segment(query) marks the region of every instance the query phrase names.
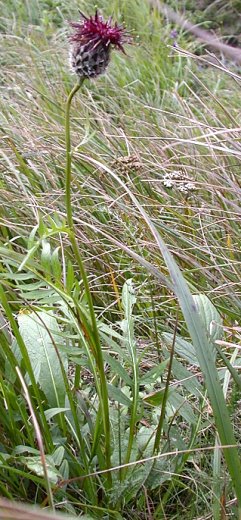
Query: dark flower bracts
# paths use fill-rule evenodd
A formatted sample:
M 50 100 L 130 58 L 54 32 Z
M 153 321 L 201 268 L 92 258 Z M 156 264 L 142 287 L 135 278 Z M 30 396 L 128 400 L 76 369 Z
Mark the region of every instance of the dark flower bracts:
M 74 31 L 69 39 L 71 44 L 70 55 L 71 66 L 74 72 L 81 78 L 92 78 L 104 73 L 110 60 L 110 56 L 111 46 L 125 52 L 123 45 L 131 41 L 130 37 L 124 28 L 116 23 L 113 25 L 111 17 L 106 23 L 102 16 L 96 11 L 95 15 L 89 18 L 81 13 L 82 20 L 79 22 L 71 22 L 70 24 Z

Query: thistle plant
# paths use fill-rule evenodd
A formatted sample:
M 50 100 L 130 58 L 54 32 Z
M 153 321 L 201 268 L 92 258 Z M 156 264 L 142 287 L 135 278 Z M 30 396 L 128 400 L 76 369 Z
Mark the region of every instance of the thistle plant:
M 116 23 L 112 26 L 112 20 L 110 17 L 106 23 L 100 14 L 96 11 L 95 15 L 88 18 L 81 13 L 82 20 L 79 22 L 69 22 L 74 31 L 69 39 L 70 43 L 70 62 L 72 70 L 78 75 L 78 81 L 70 93 L 66 105 L 66 199 L 67 219 L 70 230 L 73 230 L 73 223 L 70 192 L 71 184 L 71 153 L 70 130 L 70 109 L 72 100 L 74 96 L 80 88 L 85 79 L 94 78 L 104 73 L 110 60 L 111 47 L 118 49 L 125 53 L 123 44 L 132 41 L 126 30 L 120 25 Z
M 85 79 L 94 78 L 105 72 L 110 60 L 111 50 L 112 47 L 116 48 L 125 53 L 123 44 L 129 42 L 130 38 L 124 28 L 116 23 L 112 25 L 112 20 L 110 17 L 106 23 L 100 14 L 96 11 L 95 15 L 88 18 L 81 13 L 81 22 L 71 22 L 70 24 L 74 31 L 70 37 L 70 61 L 72 70 L 78 75 L 78 81 L 69 94 L 66 105 L 65 129 L 66 135 L 66 175 L 65 194 L 67 221 L 72 249 L 76 259 L 86 295 L 88 303 L 91 322 L 91 334 L 89 334 L 89 341 L 91 353 L 94 357 L 100 381 L 96 381 L 97 390 L 99 394 L 100 406 L 100 414 L 98 414 L 100 421 L 102 416 L 105 440 L 105 453 L 106 467 L 111 468 L 110 447 L 111 449 L 107 383 L 104 370 L 104 363 L 94 308 L 87 277 L 79 250 L 74 227 L 71 200 L 71 168 L 72 162 L 70 128 L 70 109 L 73 98 L 80 88 Z M 111 484 L 111 474 L 109 473 L 108 477 L 109 485 Z M 81 319 L 86 319 L 83 315 Z
M 70 109 L 72 100 L 74 96 L 80 88 L 85 79 L 94 78 L 104 73 L 110 60 L 111 47 L 118 49 L 125 53 L 123 45 L 130 41 L 130 37 L 124 28 L 116 23 L 112 26 L 112 20 L 110 17 L 106 23 L 100 14 L 96 11 L 95 15 L 88 18 L 81 13 L 82 20 L 79 22 L 70 22 L 70 26 L 75 30 L 69 38 L 70 44 L 70 63 L 73 71 L 78 77 L 78 81 L 70 93 L 66 105 L 66 199 L 67 219 L 70 230 L 73 230 L 73 223 L 70 192 L 71 184 L 71 153 L 70 130 Z
M 71 22 L 70 25 L 75 30 L 70 37 L 71 46 L 70 53 L 70 60 L 72 69 L 81 79 L 86 78 L 93 78 L 105 72 L 110 60 L 111 47 L 117 48 L 124 53 L 124 43 L 130 42 L 130 38 L 124 28 L 116 23 L 113 26 L 111 16 L 106 23 L 102 16 L 96 11 L 95 16 L 88 18 L 81 12 L 82 22 Z

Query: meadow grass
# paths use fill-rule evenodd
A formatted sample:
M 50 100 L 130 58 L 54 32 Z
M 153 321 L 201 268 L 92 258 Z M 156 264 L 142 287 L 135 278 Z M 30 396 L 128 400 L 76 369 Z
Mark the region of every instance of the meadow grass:
M 78 9 L 91 14 L 91 2 L 9 0 L 1 3 L 1 88 L 0 269 L 1 412 L 0 445 L 0 518 L 60 518 L 62 513 L 83 518 L 164 520 L 181 518 L 194 519 L 241 518 L 239 443 L 240 363 L 240 162 L 240 77 L 238 68 L 220 58 L 214 63 L 202 54 L 202 47 L 179 30 L 177 47 L 173 47 L 172 27 L 143 1 L 102 1 L 103 14 L 125 22 L 136 42 L 127 49 L 128 56 L 115 52 L 106 75 L 85 84 L 73 99 L 71 110 L 72 169 L 71 198 L 78 251 L 76 255 L 67 221 L 65 199 L 65 102 L 76 81 L 68 66 L 67 20 L 78 20 Z M 30 503 L 43 509 L 29 509 Z

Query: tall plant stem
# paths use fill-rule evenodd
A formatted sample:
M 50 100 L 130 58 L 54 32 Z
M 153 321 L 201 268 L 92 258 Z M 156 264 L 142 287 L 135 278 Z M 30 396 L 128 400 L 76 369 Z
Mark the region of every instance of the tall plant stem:
M 162 403 L 162 407 L 160 416 L 156 433 L 153 451 L 153 455 L 156 455 L 158 452 L 160 444 L 162 429 L 163 431 L 163 426 L 165 417 L 167 400 L 168 400 L 169 387 L 171 378 L 172 365 L 174 354 L 174 350 L 177 331 L 178 320 L 178 316 L 177 314 L 176 320 L 173 338 L 172 346 L 170 354 L 169 366 L 168 369 L 167 378 L 165 386 L 163 398 Z
M 83 83 L 84 79 L 82 79 L 74 86 L 69 95 L 66 103 L 65 120 L 65 129 L 66 159 L 65 194 L 65 201 L 67 214 L 67 218 L 68 226 L 72 236 L 74 230 L 72 210 L 71 199 L 71 184 L 72 162 L 71 146 L 70 125 L 70 112 L 72 100 L 75 95 L 81 87 Z
M 107 385 L 104 368 L 104 363 L 97 324 L 92 298 L 87 277 L 82 259 L 79 250 L 75 232 L 72 210 L 71 199 L 72 156 L 71 149 L 70 122 L 70 111 L 73 98 L 83 84 L 84 79 L 81 79 L 73 88 L 69 95 L 66 103 L 65 122 L 66 156 L 65 198 L 67 217 L 67 222 L 69 230 L 69 237 L 72 249 L 76 259 L 86 295 L 90 314 L 91 323 L 90 346 L 95 359 L 98 370 L 100 381 L 100 385 L 98 385 L 100 389 L 101 395 L 99 395 L 102 412 L 105 441 L 105 447 L 106 467 L 111 468 L 111 446 L 110 429 L 109 410 Z M 111 485 L 111 473 L 107 474 L 109 485 Z

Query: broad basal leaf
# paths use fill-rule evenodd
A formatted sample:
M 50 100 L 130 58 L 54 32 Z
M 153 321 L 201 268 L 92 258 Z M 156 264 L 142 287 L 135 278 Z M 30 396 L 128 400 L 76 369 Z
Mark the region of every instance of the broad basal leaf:
M 65 387 L 59 359 L 56 349 L 56 347 L 61 358 L 64 369 L 67 370 L 67 357 L 65 353 L 61 351 L 60 339 L 62 340 L 58 324 L 56 319 L 52 314 L 45 312 L 38 312 L 40 313 L 20 314 L 18 317 L 19 330 L 26 346 L 32 366 L 36 380 L 45 394 L 49 404 L 52 408 L 59 407 L 63 407 L 65 403 Z

